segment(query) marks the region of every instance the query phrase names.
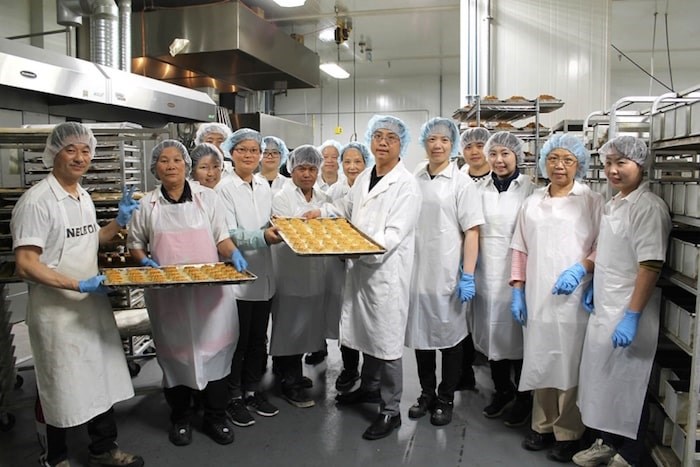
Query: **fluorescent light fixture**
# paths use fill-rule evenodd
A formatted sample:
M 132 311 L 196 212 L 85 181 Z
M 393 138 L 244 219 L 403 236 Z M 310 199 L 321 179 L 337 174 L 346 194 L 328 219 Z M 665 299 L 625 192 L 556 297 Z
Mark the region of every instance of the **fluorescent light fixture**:
M 335 27 L 329 27 L 320 31 L 320 32 L 318 36 L 319 40 L 323 42 L 334 42 L 335 40 Z
M 305 4 L 305 0 L 274 0 L 275 3 L 282 7 L 295 7 L 302 6 Z
M 324 63 L 319 66 L 320 69 L 332 77 L 338 79 L 346 79 L 351 75 L 347 71 L 335 63 Z

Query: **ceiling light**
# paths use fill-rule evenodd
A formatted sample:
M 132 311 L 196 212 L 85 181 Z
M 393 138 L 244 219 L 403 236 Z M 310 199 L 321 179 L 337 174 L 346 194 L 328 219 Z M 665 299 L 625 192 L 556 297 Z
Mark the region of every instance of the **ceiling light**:
M 305 0 L 274 0 L 275 3 L 282 7 L 295 7 L 302 6 L 305 4 Z
M 335 63 L 324 63 L 319 66 L 320 69 L 332 77 L 338 79 L 346 79 L 351 75 L 347 71 Z

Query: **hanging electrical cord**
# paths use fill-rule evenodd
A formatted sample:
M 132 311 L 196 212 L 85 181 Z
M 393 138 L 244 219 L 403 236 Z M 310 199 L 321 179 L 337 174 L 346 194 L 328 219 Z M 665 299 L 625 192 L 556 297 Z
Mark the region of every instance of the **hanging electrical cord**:
M 341 129 L 340 122 L 340 79 L 336 79 L 337 87 L 337 117 L 336 132 L 335 130 L 336 135 L 340 133 L 337 132 Z M 338 44 L 337 47 L 337 60 L 338 66 L 340 63 L 340 44 Z
M 351 136 L 349 141 L 352 142 L 357 141 L 356 122 L 356 97 L 355 99 L 356 91 L 356 43 L 353 39 L 353 91 L 352 95 L 353 105 L 353 132 Z
M 675 93 L 675 88 L 673 82 L 672 70 L 670 52 L 669 38 L 668 25 L 668 0 L 666 1 L 665 20 L 666 44 L 666 48 L 668 64 L 670 83 L 671 88 Z
M 654 60 L 655 50 L 655 42 L 657 26 L 657 22 L 658 10 L 655 4 L 655 11 L 653 15 L 652 43 L 651 48 L 650 70 L 652 77 L 655 72 Z M 652 95 L 653 81 L 650 77 L 649 84 L 649 90 L 648 95 Z

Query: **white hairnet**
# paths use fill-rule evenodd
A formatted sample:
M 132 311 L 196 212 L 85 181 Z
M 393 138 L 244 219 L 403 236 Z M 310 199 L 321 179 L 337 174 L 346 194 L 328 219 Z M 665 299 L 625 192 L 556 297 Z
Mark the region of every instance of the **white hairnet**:
M 307 165 L 313 166 L 320 170 L 323 163 L 323 158 L 320 152 L 312 145 L 303 145 L 294 149 L 290 154 L 286 165 L 287 171 L 291 174 L 296 167 Z
M 466 146 L 474 142 L 481 142 L 485 144 L 489 140 L 490 135 L 489 131 L 485 128 L 479 127 L 474 128 L 470 128 L 466 130 L 462 133 L 460 143 L 462 151 L 466 148 Z
M 248 128 L 241 128 L 232 133 L 222 144 L 221 147 L 224 155 L 231 155 L 234 148 L 243 141 L 248 140 L 252 140 L 261 146 L 261 158 L 262 156 L 262 136 L 258 131 Z
M 273 136 L 265 136 L 262 140 L 261 148 L 263 152 L 266 150 L 278 150 L 280 153 L 280 159 L 279 168 L 286 164 L 289 154 L 289 150 L 283 140 L 277 137 Z
M 220 123 L 203 123 L 200 124 L 196 133 L 195 140 L 195 144 L 199 145 L 199 144 L 203 143 L 207 135 L 212 133 L 219 134 L 223 136 L 224 140 L 228 138 L 231 134 L 231 129 L 227 125 Z
M 47 137 L 46 144 L 42 157 L 44 165 L 49 168 L 53 167 L 55 156 L 63 149 L 69 145 L 77 143 L 89 146 L 91 155 L 91 160 L 94 155 L 97 142 L 91 130 L 87 127 L 77 122 L 66 122 L 56 125 L 49 136 Z
M 372 136 L 377 130 L 382 129 L 388 130 L 396 134 L 400 139 L 400 156 L 404 155 L 410 141 L 410 137 L 408 129 L 405 123 L 400 119 L 394 116 L 378 115 L 374 115 L 369 121 L 367 131 L 365 135 L 365 144 L 369 147 L 371 147 Z
M 643 167 L 646 162 L 648 152 L 647 147 L 643 140 L 632 136 L 618 136 L 607 142 L 599 149 L 599 154 L 603 163 L 605 163 L 606 158 L 611 155 L 618 155 L 634 162 Z
M 519 138 L 507 131 L 501 131 L 495 133 L 488 138 L 483 151 L 487 157 L 490 151 L 490 150 L 496 146 L 501 146 L 507 148 L 516 155 L 517 165 L 522 165 L 524 158 L 524 150 L 523 143 Z
M 192 165 L 192 160 L 185 146 L 179 141 L 170 139 L 166 139 L 154 147 L 151 154 L 151 159 L 150 170 L 156 179 L 160 181 L 160 179 L 156 172 L 156 166 L 159 158 L 164 149 L 171 147 L 176 148 L 182 155 L 186 165 L 186 177 L 191 173 Z
M 547 157 L 551 151 L 557 148 L 561 148 L 567 150 L 577 158 L 578 162 L 577 171 L 575 177 L 578 180 L 583 179 L 587 173 L 590 157 L 588 152 L 580 139 L 574 136 L 565 133 L 552 136 L 544 145 L 540 151 L 539 162 L 539 168 L 543 176 L 547 177 L 546 164 Z
M 459 132 L 458 128 L 453 120 L 441 117 L 436 117 L 431 119 L 422 125 L 420 132 L 419 142 L 421 146 L 425 147 L 425 144 L 431 135 L 440 135 L 450 138 L 452 146 L 450 156 L 456 156 L 458 153 L 458 148 Z
M 327 148 L 328 147 L 332 147 L 336 149 L 338 153 L 339 157 L 342 149 L 342 144 L 336 140 L 330 139 L 325 141 L 318 147 L 319 152 L 323 155 L 323 150 Z
M 209 156 L 213 156 L 217 157 L 223 168 L 223 154 L 220 149 L 213 144 L 209 143 L 202 143 L 193 148 L 190 153 L 190 157 L 192 161 L 192 172 L 196 168 L 198 161 L 204 157 Z
M 364 160 L 366 168 L 374 165 L 374 158 L 369 148 L 365 144 L 358 142 L 350 142 L 341 149 L 340 156 L 341 163 L 345 152 L 349 149 L 354 149 L 360 152 Z

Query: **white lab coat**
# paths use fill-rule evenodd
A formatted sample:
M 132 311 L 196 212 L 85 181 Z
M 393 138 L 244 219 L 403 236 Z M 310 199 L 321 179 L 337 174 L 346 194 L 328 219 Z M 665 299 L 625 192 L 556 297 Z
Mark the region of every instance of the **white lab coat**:
M 492 360 L 496 361 L 506 359 L 518 360 L 523 358 L 523 329 L 513 318 L 510 310 L 511 300 L 511 289 L 508 284 L 511 270 L 511 253 L 510 245 L 518 213 L 522 204 L 535 188 L 528 176 L 521 174 L 509 184 L 508 190 L 499 193 L 490 176 L 486 181 L 476 184 L 481 194 L 485 224 L 480 227 L 479 244 L 479 256 L 475 272 L 475 281 L 477 285 L 477 293 L 472 302 L 470 313 L 470 327 L 475 348 Z
M 292 183 L 291 178 L 282 175 L 278 173 L 276 177 L 270 185 L 269 181 L 265 177 L 258 173 L 254 175 L 266 183 L 267 183 L 271 190 L 273 198 L 287 183 Z
M 80 425 L 105 412 L 118 402 L 132 397 L 134 393 L 119 334 L 109 300 L 105 295 L 83 293 L 30 283 L 26 318 L 36 373 L 38 391 L 46 422 L 51 425 L 64 428 Z M 80 280 L 90 278 L 98 273 L 97 258 L 99 234 L 94 205 L 88 193 L 79 186 L 79 201 L 72 197 L 62 188 L 54 176 L 50 174 L 24 194 L 14 208 L 11 222 L 14 246 L 36 246 L 42 248 L 41 261 L 49 267 L 69 277 Z
M 270 353 L 275 356 L 294 355 L 322 350 L 325 342 L 326 323 L 324 306 L 325 288 L 325 257 L 304 257 L 295 254 L 285 243 L 272 246 L 277 284 L 277 292 L 272 303 L 272 326 L 270 346 Z M 314 188 L 311 201 L 306 201 L 304 195 L 296 185 L 290 183 L 274 196 L 272 206 L 273 215 L 292 217 L 298 217 L 309 211 L 320 208 L 323 203 L 330 202 L 330 198 Z
M 415 178 L 405 167 L 404 162 L 400 162 L 369 191 L 372 168 L 368 168 L 359 175 L 345 200 L 344 206 L 345 214 L 355 226 L 385 247 L 387 251 L 384 255 L 368 255 L 349 262 L 347 269 L 341 316 L 341 344 L 384 360 L 394 360 L 402 357 L 409 302 L 410 278 L 414 257 L 415 229 L 421 204 L 420 188 Z
M 263 177 L 253 176 L 252 185 L 244 181 L 234 172 L 230 178 L 230 182 L 223 185 L 217 185 L 216 190 L 221 198 L 226 209 L 226 222 L 230 234 L 233 230 L 250 232 L 245 237 L 255 234 L 268 227 L 272 211 L 272 192 L 268 183 Z M 234 239 L 248 263 L 248 270 L 258 277 L 253 282 L 236 285 L 235 290 L 237 299 L 249 301 L 266 301 L 271 299 L 276 290 L 271 251 L 269 247 L 249 249 L 246 244 L 238 239 Z
M 415 256 L 411 284 L 411 293 L 405 341 L 407 347 L 425 350 L 450 348 L 462 341 L 469 333 L 467 322 L 467 304 L 460 301 L 459 286 L 463 248 L 464 232 L 484 223 L 480 195 L 471 179 L 459 171 L 456 163 L 451 163 L 432 179 L 427 169 L 429 161 L 423 161 L 414 172 L 421 191 L 422 201 L 419 219 L 416 228 Z
M 569 389 L 578 385 L 579 366 L 588 316 L 581 303 L 582 294 L 591 278 L 587 276 L 571 295 L 552 295 L 552 289 L 561 272 L 588 256 L 595 248 L 603 202 L 602 196 L 576 180 L 570 193 L 563 197 L 550 197 L 549 186 L 538 189 L 523 203 L 510 247 L 527 254 L 525 293 L 527 309 L 527 322 L 523 328 L 524 348 L 524 361 L 519 387 L 520 391 L 544 388 Z
M 346 179 L 345 175 L 339 171 L 338 178 L 335 183 L 329 184 L 325 181 L 323 179 L 322 173 L 319 171 L 317 179 L 314 187 L 319 190 L 325 193 L 331 188 L 336 185 L 340 183 Z
M 646 181 L 626 197 L 616 195 L 606 205 L 600 228 L 594 278 L 594 312 L 589 318 L 583 350 L 579 379 L 578 402 L 584 424 L 588 427 L 634 439 L 636 438 L 646 392 L 657 344 L 659 323 L 660 289 L 657 288 L 642 313 L 635 338 L 628 348 L 613 348 L 611 337 L 617 325 L 623 317 L 633 292 L 640 261 L 664 261 L 671 224 L 667 206 L 659 197 L 650 192 Z

